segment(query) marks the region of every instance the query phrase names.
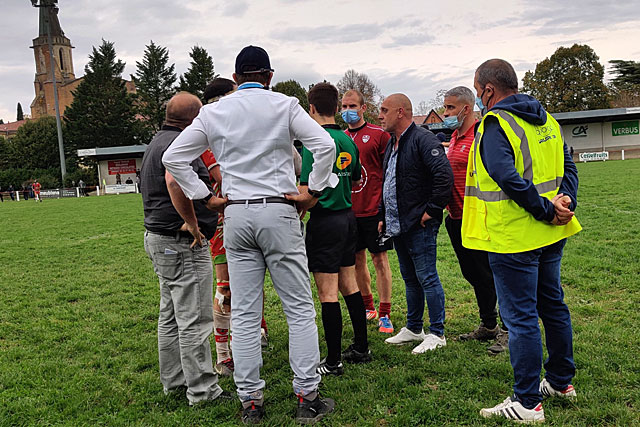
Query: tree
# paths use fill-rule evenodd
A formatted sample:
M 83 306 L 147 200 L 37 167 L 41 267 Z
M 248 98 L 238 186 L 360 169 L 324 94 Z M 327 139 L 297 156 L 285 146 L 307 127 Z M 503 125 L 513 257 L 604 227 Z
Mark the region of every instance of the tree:
M 21 104 L 21 103 L 18 102 L 17 107 L 17 116 L 16 120 L 19 121 L 24 120 L 24 116 L 23 111 Z
M 341 97 L 347 90 L 354 89 L 358 90 L 363 94 L 364 100 L 367 105 L 364 116 L 366 121 L 372 123 L 378 123 L 379 105 L 382 99 L 381 91 L 371 80 L 366 74 L 357 72 L 352 69 L 347 71 L 337 84 L 338 89 Z
M 16 135 L 6 142 L 6 153 L 8 161 L 6 167 L 11 168 L 36 169 L 59 168 L 60 162 L 58 147 L 56 117 L 46 116 L 36 120 L 29 120 L 17 130 Z
M 435 110 L 438 114 L 442 114 L 444 111 L 444 96 L 448 90 L 439 89 L 433 99 L 426 101 L 422 101 L 414 108 L 413 115 L 424 115 L 428 114 L 431 110 Z
M 625 60 L 612 60 L 608 62 L 612 65 L 612 72 L 615 76 L 611 83 L 618 87 L 623 87 L 629 85 L 640 85 L 640 62 Z
M 574 44 L 571 48 L 562 47 L 558 48 L 553 55 L 537 64 L 534 72 L 527 71 L 523 80 L 523 91 L 537 98 L 549 112 L 559 112 L 589 110 L 609 107 L 607 86 L 603 83 L 604 73 L 604 67 L 599 63 L 599 59 L 593 49 L 587 45 Z
M 624 60 L 613 60 L 608 62 L 613 66 L 611 71 L 614 76 L 609 86 L 611 102 L 611 106 L 615 108 L 630 107 L 635 107 L 640 106 L 640 62 Z
M 136 62 L 137 68 L 134 80 L 136 85 L 138 110 L 140 114 L 144 119 L 142 123 L 145 142 L 151 139 L 152 135 L 160 129 L 165 118 L 166 103 L 174 94 L 177 77 L 174 71 L 175 64 L 168 65 L 169 57 L 168 50 L 164 47 L 158 46 L 151 41 L 146 47 L 142 62 Z
M 307 91 L 295 80 L 286 80 L 288 81 L 280 82 L 276 83 L 271 89 L 276 92 L 282 93 L 289 96 L 296 97 L 299 101 L 301 106 L 308 112 L 309 110 L 309 104 L 307 95 Z
M 194 46 L 189 55 L 192 58 L 189 69 L 180 77 L 179 90 L 189 92 L 197 96 L 204 102 L 203 95 L 206 85 L 218 76 L 214 71 L 214 66 L 213 59 L 204 48 L 198 46 Z
M 125 86 L 125 82 L 121 77 L 125 63 L 117 58 L 113 42 L 103 41 L 99 48 L 94 47 L 89 57 L 89 61 L 85 68 L 85 77 L 73 93 L 75 98 L 72 103 L 65 111 L 65 120 L 66 126 L 65 145 L 72 158 L 76 156 L 75 150 L 85 148 L 118 146 L 138 144 L 140 135 L 140 125 L 135 117 L 135 109 L 133 103 L 133 96 L 128 94 Z
M 0 119 L 0 124 L 4 124 L 4 123 L 3 119 Z

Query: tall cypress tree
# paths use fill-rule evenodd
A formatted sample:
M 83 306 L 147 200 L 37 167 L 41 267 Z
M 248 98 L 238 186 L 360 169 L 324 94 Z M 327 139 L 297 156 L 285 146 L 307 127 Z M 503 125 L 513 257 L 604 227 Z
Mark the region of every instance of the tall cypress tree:
M 87 148 L 131 145 L 140 143 L 140 125 L 135 117 L 135 110 L 132 96 L 127 93 L 125 82 L 121 77 L 125 65 L 123 61 L 117 59 L 113 42 L 103 41 L 99 48 L 94 47 L 89 57 L 89 62 L 85 67 L 85 75 L 83 80 L 74 92 L 74 99 L 71 105 L 65 110 L 67 148 L 73 157 L 76 149 Z
M 21 103 L 18 102 L 17 107 L 17 116 L 16 120 L 19 121 L 24 120 L 24 116 L 23 111 L 21 104 Z
M 169 65 L 169 57 L 168 50 L 164 47 L 158 46 L 151 41 L 146 47 L 142 62 L 136 62 L 137 68 L 135 79 L 137 94 L 138 111 L 144 118 L 142 123 L 145 143 L 161 127 L 165 117 L 166 102 L 170 99 L 175 92 L 175 85 L 177 78 L 174 64 Z
M 180 78 L 179 90 L 193 93 L 204 102 L 203 95 L 206 85 L 213 80 L 217 76 L 214 71 L 214 66 L 213 59 L 204 48 L 198 46 L 194 46 L 189 54 L 192 59 L 189 68 Z

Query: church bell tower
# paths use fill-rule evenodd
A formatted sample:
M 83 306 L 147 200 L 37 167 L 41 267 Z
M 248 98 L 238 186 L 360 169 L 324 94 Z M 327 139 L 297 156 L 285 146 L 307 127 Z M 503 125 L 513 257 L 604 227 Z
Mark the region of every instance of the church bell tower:
M 73 46 L 62 30 L 58 18 L 58 9 L 55 5 L 58 0 L 42 0 L 39 9 L 39 36 L 34 39 L 31 47 L 34 51 L 36 70 L 34 85 L 35 91 L 35 98 L 31 105 L 32 118 L 55 115 L 53 86 L 51 76 L 51 64 L 53 60 L 56 81 L 60 95 L 62 87 L 75 80 L 72 53 Z M 47 25 L 50 25 L 51 38 L 53 50 L 53 58 L 50 57 L 47 32 Z

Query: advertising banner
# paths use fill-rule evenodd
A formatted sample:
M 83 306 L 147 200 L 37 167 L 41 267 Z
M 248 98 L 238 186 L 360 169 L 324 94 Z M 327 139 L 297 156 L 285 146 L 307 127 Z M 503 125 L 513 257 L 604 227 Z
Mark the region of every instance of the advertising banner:
M 122 160 L 112 160 L 108 161 L 108 171 L 109 175 L 124 174 L 136 174 L 136 159 L 124 159 Z

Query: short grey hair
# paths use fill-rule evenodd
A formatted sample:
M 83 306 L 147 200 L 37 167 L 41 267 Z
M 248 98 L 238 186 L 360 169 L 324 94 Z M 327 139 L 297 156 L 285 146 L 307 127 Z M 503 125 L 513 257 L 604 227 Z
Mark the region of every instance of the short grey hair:
M 459 100 L 463 101 L 465 104 L 473 106 L 475 102 L 475 96 L 471 90 L 466 87 L 462 86 L 457 86 L 447 91 L 444 96 L 445 98 L 450 97 L 455 97 Z

